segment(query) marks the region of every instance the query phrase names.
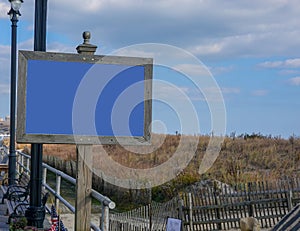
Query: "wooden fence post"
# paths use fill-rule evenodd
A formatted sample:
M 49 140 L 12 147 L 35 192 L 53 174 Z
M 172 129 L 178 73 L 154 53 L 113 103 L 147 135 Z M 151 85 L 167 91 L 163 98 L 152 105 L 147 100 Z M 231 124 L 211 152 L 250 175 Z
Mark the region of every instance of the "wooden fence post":
M 191 193 L 188 193 L 188 197 L 189 209 L 189 218 L 190 218 L 189 220 L 190 230 L 193 230 L 193 213 L 192 208 L 193 210 L 192 203 L 192 197 Z
M 248 188 L 248 194 L 249 210 L 249 215 L 250 217 L 254 216 L 253 205 L 251 201 L 252 187 L 252 183 L 250 182 L 246 185 L 248 185 L 247 190 Z
M 218 189 L 217 184 L 218 183 L 214 182 L 214 193 L 213 193 L 215 205 L 217 206 L 216 211 L 216 216 L 218 220 L 217 226 L 218 230 L 221 230 L 222 228 L 222 224 L 218 221 L 221 221 L 221 213 L 219 205 L 220 205 L 220 204 L 217 197 L 217 191 Z
M 149 195 L 148 200 L 149 198 L 148 207 L 149 223 L 149 231 L 152 231 L 152 215 L 153 217 L 152 210 L 152 190 L 150 186 L 148 184 L 148 188 L 146 189 L 148 193 L 148 197 Z
M 90 231 L 91 211 L 91 201 L 92 179 L 92 171 L 90 168 L 93 162 L 92 161 L 93 157 L 92 152 L 92 145 L 90 144 L 86 145 L 82 144 L 77 146 L 77 162 L 76 185 L 76 191 L 75 214 L 75 231 Z M 81 35 L 83 35 L 84 43 L 77 46 L 76 50 L 77 50 L 78 54 L 85 55 L 94 55 L 97 48 L 97 46 L 90 44 L 89 41 L 91 36 L 90 32 L 86 31 Z
M 92 177 L 92 172 L 90 168 L 92 165 L 92 145 L 77 145 L 77 163 L 76 190 L 75 213 L 75 231 L 90 231 L 91 211 L 91 199 Z
M 293 206 L 292 203 L 292 201 L 293 193 L 291 189 L 289 189 L 286 193 L 287 202 L 288 206 L 288 211 L 291 211 Z
M 181 230 L 184 230 L 184 221 L 183 208 L 184 204 L 182 199 L 180 197 L 178 200 L 178 208 L 179 206 L 178 211 L 178 216 L 181 221 L 182 221 L 181 224 Z

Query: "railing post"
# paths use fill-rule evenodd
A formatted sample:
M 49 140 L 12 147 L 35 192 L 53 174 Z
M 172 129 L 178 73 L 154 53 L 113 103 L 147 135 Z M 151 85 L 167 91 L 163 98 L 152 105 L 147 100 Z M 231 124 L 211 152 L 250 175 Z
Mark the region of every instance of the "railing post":
M 19 172 L 20 174 L 20 162 L 19 164 L 20 159 L 20 155 L 18 155 L 17 151 L 15 152 L 16 156 L 16 167 L 15 172 L 16 170 L 16 176 L 17 176 Z
M 61 181 L 61 177 L 60 175 L 56 175 L 56 191 L 57 195 L 60 195 Z M 56 196 L 55 201 L 55 206 L 57 211 L 59 211 L 59 200 Z
M 43 169 L 43 173 L 42 186 L 42 187 L 44 191 L 46 187 L 45 187 L 47 180 L 47 168 L 44 167 Z
M 106 205 L 102 204 L 102 209 L 101 213 L 102 213 L 101 219 L 101 223 L 100 227 L 101 231 L 109 231 L 109 207 Z
M 99 229 L 100 227 L 101 231 L 103 231 L 104 223 L 104 204 L 102 203 L 101 211 L 100 220 Z
M 19 169 L 19 173 L 21 174 L 24 170 L 24 166 L 23 168 L 24 164 L 24 158 L 22 154 L 21 156 L 18 152 L 18 157 L 19 161 L 18 159 Z
M 20 156 L 16 150 L 16 154 L 15 152 L 16 156 L 15 155 L 16 159 L 16 167 L 15 165 L 16 176 L 20 174 L 17 173 L 20 173 L 19 169 L 20 171 L 20 166 L 19 162 L 20 160 Z
M 30 168 L 30 158 L 26 158 L 26 169 L 29 170 Z M 29 174 L 28 170 L 27 173 Z

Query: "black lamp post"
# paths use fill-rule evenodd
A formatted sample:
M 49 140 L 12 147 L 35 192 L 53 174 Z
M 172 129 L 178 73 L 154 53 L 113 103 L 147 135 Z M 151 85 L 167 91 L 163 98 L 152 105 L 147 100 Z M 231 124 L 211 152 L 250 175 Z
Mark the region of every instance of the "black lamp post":
M 9 183 L 10 185 L 14 183 L 15 182 L 16 172 L 16 162 L 15 139 L 15 122 L 16 100 L 16 79 L 17 45 L 17 27 L 18 17 L 22 14 L 20 14 L 19 10 L 23 1 L 24 0 L 8 0 L 11 4 L 11 8 L 8 14 L 12 23 L 11 28 L 12 26 L 11 41 L 11 77 L 10 108 L 10 135 L 9 158 Z
M 42 203 L 41 193 L 42 191 L 42 160 L 43 144 L 37 143 L 32 143 L 31 146 L 31 156 L 30 179 L 30 205 L 25 212 L 26 217 L 29 225 L 34 226 L 38 228 L 43 228 L 43 223 L 45 216 L 45 208 Z M 34 39 L 34 51 L 46 51 L 46 28 L 47 6 L 47 0 L 35 0 L 35 16 Z

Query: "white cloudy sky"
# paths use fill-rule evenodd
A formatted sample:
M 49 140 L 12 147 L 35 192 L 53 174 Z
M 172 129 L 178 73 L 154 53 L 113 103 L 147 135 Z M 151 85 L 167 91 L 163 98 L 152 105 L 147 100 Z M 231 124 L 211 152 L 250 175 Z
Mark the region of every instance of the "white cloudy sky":
M 141 43 L 155 43 L 166 44 L 178 47 L 187 51 L 194 55 L 208 67 L 223 94 L 226 111 L 226 133 L 258 133 L 276 135 L 287 137 L 293 134 L 300 135 L 300 102 L 300 38 L 300 6 L 297 0 L 254 0 L 250 1 L 242 0 L 187 0 L 183 1 L 175 0 L 125 0 L 121 1 L 111 0 L 48 0 L 47 43 L 47 51 L 74 52 L 77 45 L 82 42 L 81 33 L 86 30 L 92 31 L 92 43 L 98 46 L 97 54 L 105 54 L 126 46 Z M 10 23 L 7 13 L 9 9 L 9 1 L 0 0 L 0 116 L 9 114 Z M 24 0 L 21 10 L 22 15 L 18 24 L 18 49 L 33 50 L 34 0 Z M 188 93 L 196 107 L 200 120 L 201 133 L 208 133 L 212 130 L 209 112 L 200 102 L 203 97 L 197 97 L 195 92 L 189 84 L 183 81 L 175 81 L 179 88 Z M 177 119 L 172 120 L 167 109 L 165 115 L 160 107 L 154 107 L 154 118 L 167 121 L 168 127 L 168 132 L 173 133 L 177 130 L 181 130 Z M 155 78 L 172 79 L 172 73 L 168 72 L 162 78 L 157 72 Z M 183 61 L 177 65 L 188 67 L 193 72 L 191 64 Z

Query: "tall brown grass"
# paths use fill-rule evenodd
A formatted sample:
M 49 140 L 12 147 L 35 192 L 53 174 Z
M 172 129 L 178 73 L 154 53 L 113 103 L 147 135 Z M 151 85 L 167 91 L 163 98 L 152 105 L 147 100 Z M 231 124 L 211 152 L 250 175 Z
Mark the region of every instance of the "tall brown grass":
M 284 178 L 291 178 L 296 176 L 300 176 L 300 138 L 294 137 L 287 139 L 257 136 L 253 137 L 242 137 L 234 138 L 226 137 L 224 141 L 219 155 L 216 161 L 210 169 L 204 174 L 200 176 L 197 172 L 209 141 L 210 136 L 199 136 L 198 146 L 194 157 L 185 170 L 180 174 L 176 180 L 181 181 L 185 186 L 185 182 L 190 183 L 207 177 L 216 179 L 230 184 L 268 179 L 273 180 Z M 134 148 L 134 152 L 127 150 L 119 145 L 103 145 L 104 149 L 112 159 L 121 164 L 133 168 L 149 168 L 157 166 L 166 161 L 173 155 L 182 137 L 178 135 L 168 135 L 166 136 L 157 134 L 153 136 L 153 145 Z M 50 145 L 44 145 L 44 155 L 53 155 L 66 160 L 76 160 L 76 149 L 75 145 Z M 98 146 L 94 146 L 93 150 L 96 154 L 100 150 Z M 140 154 L 134 153 L 140 151 L 150 154 Z

